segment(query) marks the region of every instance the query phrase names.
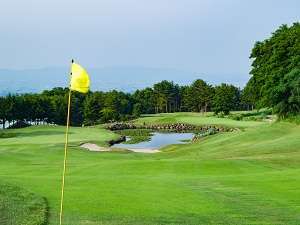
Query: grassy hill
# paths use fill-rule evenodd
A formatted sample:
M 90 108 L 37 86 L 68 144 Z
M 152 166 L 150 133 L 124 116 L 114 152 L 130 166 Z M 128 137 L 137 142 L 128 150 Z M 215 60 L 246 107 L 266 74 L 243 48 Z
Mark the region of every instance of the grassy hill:
M 158 123 L 181 122 L 200 124 L 220 124 L 244 128 L 242 132 L 223 133 L 208 137 L 196 143 L 184 145 L 174 145 L 165 147 L 161 153 L 149 154 L 113 152 L 99 153 L 86 151 L 79 148 L 78 143 L 86 141 L 102 144 L 116 135 L 99 127 L 91 128 L 71 128 L 69 163 L 65 201 L 65 224 L 71 225 L 152 224 L 250 224 L 300 224 L 300 126 L 288 123 L 273 123 L 246 121 L 236 121 L 224 118 L 206 117 L 199 114 L 165 114 L 139 119 L 136 123 Z M 47 198 L 49 205 L 49 224 L 57 224 L 59 206 L 64 136 L 64 127 L 45 127 L 41 126 L 9 131 L 17 136 L 0 140 L 0 180 L 10 182 Z

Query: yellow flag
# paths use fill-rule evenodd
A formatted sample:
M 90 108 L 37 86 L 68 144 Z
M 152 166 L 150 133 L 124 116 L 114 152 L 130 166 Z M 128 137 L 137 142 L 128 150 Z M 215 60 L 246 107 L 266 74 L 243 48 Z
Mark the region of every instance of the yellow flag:
M 85 69 L 78 64 L 74 63 L 72 63 L 71 68 L 71 76 L 70 89 L 73 91 L 77 91 L 82 93 L 86 93 L 89 91 L 90 81 L 89 76 Z

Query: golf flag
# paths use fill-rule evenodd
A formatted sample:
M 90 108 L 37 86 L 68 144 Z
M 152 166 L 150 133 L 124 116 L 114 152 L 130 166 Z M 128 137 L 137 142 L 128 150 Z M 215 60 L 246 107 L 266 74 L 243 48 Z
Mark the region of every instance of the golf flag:
M 71 76 L 70 89 L 73 91 L 77 91 L 82 93 L 86 93 L 89 91 L 90 81 L 89 76 L 85 69 L 78 64 L 74 63 L 72 63 L 71 68 Z
M 63 163 L 62 184 L 61 189 L 61 193 L 60 210 L 59 225 L 62 225 L 63 221 L 64 196 L 65 185 L 65 181 L 67 168 L 67 154 L 68 150 L 69 130 L 70 123 L 71 103 L 71 97 L 72 91 L 75 91 L 83 93 L 87 93 L 89 90 L 90 85 L 90 81 L 89 76 L 85 69 L 78 64 L 74 63 L 73 59 L 72 61 L 71 68 L 71 76 L 69 94 L 68 100 L 67 121 L 65 139 L 64 159 Z

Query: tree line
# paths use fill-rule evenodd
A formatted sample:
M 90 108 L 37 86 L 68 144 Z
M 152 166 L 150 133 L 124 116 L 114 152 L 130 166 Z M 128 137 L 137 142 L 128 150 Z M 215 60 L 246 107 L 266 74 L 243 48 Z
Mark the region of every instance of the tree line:
M 242 91 L 233 85 L 223 84 L 215 87 L 200 79 L 195 81 L 190 86 L 181 86 L 165 80 L 145 89 L 137 90 L 132 94 L 114 90 L 107 92 L 95 91 L 84 95 L 76 92 L 72 93 L 71 122 L 72 126 L 90 125 L 135 118 L 142 114 L 166 113 L 177 112 L 203 112 L 212 111 L 227 114 L 232 110 L 239 110 L 249 108 L 248 104 L 242 101 Z M 55 89 L 43 91 L 39 94 L 8 95 L 4 97 L 0 97 L 0 121 L 5 129 L 5 123 L 13 124 L 20 121 L 33 124 L 47 123 L 51 123 L 59 125 L 65 125 L 67 112 L 68 88 L 53 88 Z
M 300 23 L 295 23 L 291 26 L 285 25 L 280 26 L 271 36 L 271 37 L 261 42 L 257 42 L 252 50 L 250 58 L 253 60 L 251 74 L 252 75 L 244 90 L 247 101 L 259 108 L 265 107 L 269 107 L 273 109 L 274 113 L 278 114 L 282 118 L 291 117 L 299 115 L 300 111 Z

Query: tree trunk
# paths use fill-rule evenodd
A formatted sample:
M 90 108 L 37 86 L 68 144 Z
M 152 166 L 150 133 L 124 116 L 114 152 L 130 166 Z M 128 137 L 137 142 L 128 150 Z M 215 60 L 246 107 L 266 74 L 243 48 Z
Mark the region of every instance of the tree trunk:
M 209 104 L 205 103 L 205 109 L 204 107 L 205 114 L 207 111 L 207 109 L 208 105 Z

